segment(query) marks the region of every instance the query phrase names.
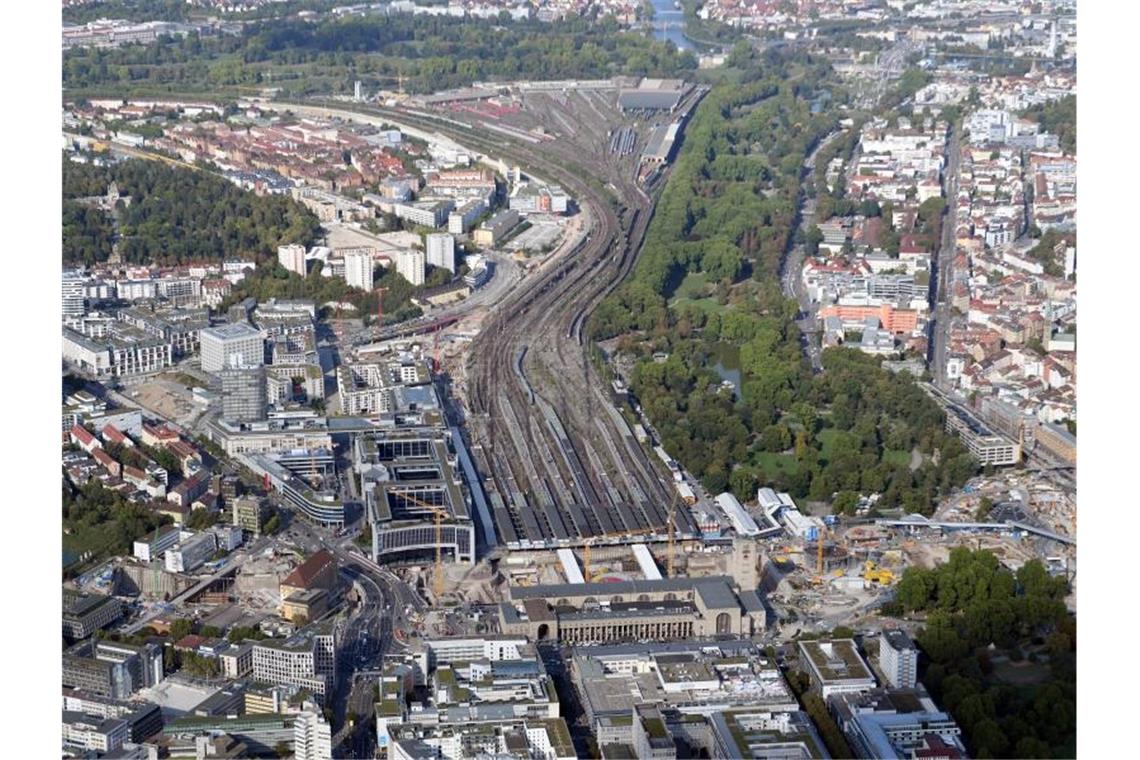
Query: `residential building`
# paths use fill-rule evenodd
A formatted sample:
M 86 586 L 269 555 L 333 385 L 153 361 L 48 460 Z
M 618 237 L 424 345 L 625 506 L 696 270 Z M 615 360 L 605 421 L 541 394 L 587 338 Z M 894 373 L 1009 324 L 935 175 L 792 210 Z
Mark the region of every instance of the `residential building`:
M 245 323 L 231 323 L 201 330 L 200 340 L 202 369 L 207 372 L 216 373 L 227 367 L 236 366 L 256 367 L 265 364 L 265 341 L 263 332 Z
M 373 289 L 374 267 L 373 257 L 366 251 L 361 252 L 347 252 L 344 257 L 345 275 L 345 281 L 348 286 L 369 292 Z
M 287 245 L 279 246 L 277 251 L 279 264 L 290 272 L 298 274 L 302 277 L 305 277 L 307 273 L 306 262 L 306 252 L 305 247 L 299 244 L 291 244 Z
M 398 203 L 393 205 L 393 211 L 398 218 L 405 219 L 419 226 L 437 228 L 443 226 L 448 220 L 450 214 L 455 205 L 454 200 L 437 200 L 412 203 Z
M 62 277 L 62 314 L 64 318 L 81 316 L 86 312 L 85 299 L 85 288 L 86 278 L 81 273 L 74 271 L 64 271 Z
M 294 759 L 299 760 L 332 760 L 332 732 L 330 724 L 325 720 L 318 707 L 312 703 L 306 703 L 302 712 L 297 715 L 294 722 Z
M 487 204 L 481 199 L 472 199 L 462 203 L 449 214 L 447 227 L 450 234 L 454 235 L 465 234 L 473 227 L 476 221 L 487 209 Z
M 879 645 L 879 661 L 880 667 L 888 683 L 894 688 L 914 688 L 917 682 L 917 667 L 918 651 L 910 638 L 904 631 L 887 629 L 881 633 Z
M 425 280 L 425 256 L 423 251 L 412 249 L 398 251 L 397 260 L 397 272 L 406 280 L 413 285 L 418 286 L 423 284 Z
M 445 233 L 434 233 L 426 235 L 427 264 L 446 269 L 454 274 L 456 270 L 455 249 L 455 240 L 452 235 Z

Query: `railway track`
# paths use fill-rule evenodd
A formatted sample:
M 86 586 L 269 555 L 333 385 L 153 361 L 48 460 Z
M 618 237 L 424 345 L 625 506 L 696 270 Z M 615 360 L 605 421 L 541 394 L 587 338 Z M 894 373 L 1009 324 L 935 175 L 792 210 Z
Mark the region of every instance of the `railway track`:
M 485 446 L 491 472 L 483 473 L 487 490 L 497 495 L 505 509 L 495 509 L 497 528 L 505 544 L 514 540 L 555 545 L 576 545 L 587 539 L 640 531 L 664 539 L 667 506 L 673 499 L 672 485 L 647 458 L 586 359 L 583 329 L 589 314 L 631 273 L 652 214 L 653 200 L 636 182 L 637 158 L 609 153 L 607 131 L 584 125 L 575 131 L 579 140 L 591 140 L 594 150 L 517 140 L 496 133 L 493 138 L 453 119 L 392 109 L 354 107 L 354 111 L 443 136 L 467 147 L 520 165 L 529 173 L 560 184 L 574 197 L 590 222 L 589 234 L 501 302 L 472 344 L 468 372 L 468 422 L 473 442 Z M 696 527 L 686 509 L 674 516 L 681 534 L 695 534 Z

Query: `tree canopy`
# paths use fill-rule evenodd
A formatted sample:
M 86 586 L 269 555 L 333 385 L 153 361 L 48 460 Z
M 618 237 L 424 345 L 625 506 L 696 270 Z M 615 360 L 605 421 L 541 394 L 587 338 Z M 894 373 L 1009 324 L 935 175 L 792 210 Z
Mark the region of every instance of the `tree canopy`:
M 63 161 L 63 259 L 66 264 L 92 264 L 107 260 L 116 241 L 123 262 L 142 264 L 174 264 L 239 257 L 262 259 L 275 255 L 277 246 L 290 243 L 311 244 L 319 232 L 319 219 L 300 204 L 284 196 L 259 196 L 209 173 L 136 158 L 102 167 Z M 123 199 L 116 205 L 117 229 L 111 214 L 81 203 L 76 199 L 105 195 L 111 182 L 115 182 Z

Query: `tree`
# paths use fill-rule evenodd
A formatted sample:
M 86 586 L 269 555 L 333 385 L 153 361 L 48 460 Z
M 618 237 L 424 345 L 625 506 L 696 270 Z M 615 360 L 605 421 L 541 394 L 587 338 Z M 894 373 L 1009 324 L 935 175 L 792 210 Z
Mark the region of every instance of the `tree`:
M 176 641 L 180 640 L 192 632 L 192 623 L 189 619 L 179 618 L 172 622 L 169 630 L 172 640 Z
M 834 514 L 845 514 L 851 516 L 855 515 L 857 509 L 859 497 L 854 491 L 841 491 L 836 496 L 832 505 L 832 510 Z

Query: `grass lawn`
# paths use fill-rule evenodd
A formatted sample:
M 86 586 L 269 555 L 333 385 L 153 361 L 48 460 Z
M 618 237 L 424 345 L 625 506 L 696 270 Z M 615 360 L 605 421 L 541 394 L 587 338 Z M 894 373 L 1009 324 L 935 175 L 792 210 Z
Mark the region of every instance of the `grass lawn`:
M 62 535 L 62 548 L 76 556 L 90 550 L 98 557 L 107 552 L 116 538 L 116 523 L 112 521 L 95 526 L 83 526 L 75 528 L 71 534 Z
M 771 475 L 778 473 L 782 473 L 788 475 L 793 475 L 797 473 L 799 469 L 799 464 L 795 457 L 791 455 L 771 452 L 759 452 L 756 457 L 757 462 L 763 469 L 766 474 Z
M 900 450 L 886 449 L 883 455 L 883 461 L 894 466 L 909 466 L 911 458 L 910 451 Z
M 690 299 L 686 298 L 675 298 L 670 302 L 670 307 L 676 311 L 691 305 L 704 312 L 709 313 L 723 313 L 730 309 L 730 306 L 722 305 L 715 299 L 711 298 Z
M 695 300 L 701 298 L 707 283 L 707 275 L 703 273 L 687 273 L 682 281 L 675 290 L 674 295 L 675 299 L 682 300 Z

